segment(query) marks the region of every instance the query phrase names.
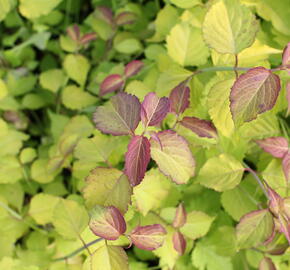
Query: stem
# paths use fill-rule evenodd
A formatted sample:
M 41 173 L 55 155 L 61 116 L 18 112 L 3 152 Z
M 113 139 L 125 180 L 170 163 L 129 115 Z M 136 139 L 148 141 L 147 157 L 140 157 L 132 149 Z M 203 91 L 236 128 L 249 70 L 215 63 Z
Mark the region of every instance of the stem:
M 54 259 L 53 261 L 55 262 L 58 261 L 66 260 L 76 255 L 85 249 L 86 249 L 91 246 L 101 241 L 102 240 L 104 239 L 102 238 L 98 238 L 100 239 L 96 239 L 92 241 L 87 244 L 86 244 L 82 247 L 79 248 L 66 256 Z
M 7 211 L 9 213 L 15 218 L 19 220 L 22 220 L 23 219 L 21 215 L 20 215 L 15 211 L 9 207 L 9 206 L 5 204 L 0 201 L 0 207 L 1 207 Z
M 238 56 L 239 55 L 235 54 L 235 66 L 233 67 L 237 68 L 238 66 Z M 238 71 L 236 69 L 234 71 L 236 76 L 236 80 L 238 77 Z

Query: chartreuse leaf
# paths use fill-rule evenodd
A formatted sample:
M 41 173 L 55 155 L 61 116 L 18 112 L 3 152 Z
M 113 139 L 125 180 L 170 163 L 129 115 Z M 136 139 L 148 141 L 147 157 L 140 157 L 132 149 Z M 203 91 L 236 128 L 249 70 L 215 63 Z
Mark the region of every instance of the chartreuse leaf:
M 167 37 L 166 42 L 167 40 L 167 47 L 169 55 L 174 61 L 183 66 L 193 66 L 205 64 L 209 55 L 209 51 L 205 45 L 202 36 L 200 29 L 192 26 L 188 22 L 183 22 L 176 25 L 172 28 L 170 33 Z
M 56 173 L 54 171 L 53 173 L 48 170 L 49 169 L 48 165 L 49 160 L 48 159 L 40 158 L 41 159 L 36 159 L 33 163 L 31 167 L 31 178 L 35 181 L 41 183 L 48 183 L 53 181 L 55 177 Z
M 194 240 L 203 236 L 206 235 L 209 230 L 212 223 L 215 218 L 211 217 L 204 213 L 200 211 L 193 211 L 187 214 L 187 216 L 186 223 L 180 228 L 180 232 L 186 236 L 187 237 Z
M 5 156 L 0 158 L 0 182 L 1 184 L 6 183 L 14 183 L 22 179 L 23 175 L 22 174 L 22 170 L 21 166 L 19 162 L 15 156 L 9 155 L 10 156 Z
M 66 238 L 71 239 L 77 238 L 82 232 L 87 225 L 89 220 L 88 214 L 85 208 L 76 202 L 71 200 L 60 199 L 56 205 L 53 212 L 53 220 L 52 222 L 57 232 Z
M 13 6 L 13 2 L 10 0 L 0 0 L 0 20 L 1 22 L 4 18 L 5 20 L 6 15 L 9 13 Z
M 87 258 L 82 269 L 83 270 L 100 270 L 98 269 L 107 270 L 129 270 L 128 260 L 126 252 L 121 247 L 109 245 L 102 245 L 104 246 L 98 248 L 92 255 L 92 256 L 87 257 Z
M 104 106 L 98 106 L 94 115 L 94 121 L 96 125 L 97 129 L 105 133 L 116 135 L 123 135 L 132 134 L 137 127 L 140 121 L 141 104 L 137 97 L 129 94 L 124 93 L 120 93 L 110 99 L 112 100 Z
M 124 214 L 127 210 L 129 204 L 131 200 L 132 189 L 130 185 L 127 177 L 120 171 L 114 168 L 97 168 L 92 171 L 86 179 L 86 184 L 83 190 L 84 197 L 87 205 L 90 209 L 97 204 L 104 206 L 108 206 L 113 205 L 120 210 L 120 212 Z
M 249 213 L 243 216 L 237 226 L 237 239 L 238 247 L 242 249 L 243 248 L 250 248 L 255 247 L 260 245 L 270 237 L 273 232 L 274 228 L 274 221 L 272 215 L 267 208 L 262 210 L 257 210 Z
M 20 156 L 20 160 L 22 164 L 29 163 L 31 162 L 36 158 L 37 154 L 34 148 L 28 147 L 26 148 L 25 148 L 21 151 Z
M 226 53 L 237 54 L 251 45 L 254 41 L 256 33 L 258 29 L 258 24 L 254 16 L 248 8 L 240 4 L 238 0 L 220 0 L 215 2 L 206 14 L 203 25 L 203 34 L 205 41 L 209 47 L 214 49 L 220 53 Z
M 0 100 L 4 98 L 8 93 L 7 87 L 3 80 L 1 78 L 0 81 Z M 1 3 L 0 1 L 0 5 L 1 7 Z
M 67 74 L 71 79 L 75 81 L 80 85 L 84 85 L 86 81 L 88 72 L 90 68 L 90 64 L 88 60 L 83 55 L 77 54 L 68 54 L 65 58 L 63 64 L 65 70 Z
M 200 4 L 200 0 L 170 0 L 170 2 L 181 8 L 187 9 L 190 8 L 194 7 L 196 5 Z
M 53 221 L 53 214 L 54 208 L 58 203 L 60 199 L 61 198 L 52 195 L 41 193 L 39 193 L 34 196 L 31 200 L 29 210 L 29 214 L 38 224 L 43 225 L 54 222 Z
M 169 194 L 171 187 L 171 185 L 167 178 L 157 169 L 152 169 L 147 172 L 143 180 L 139 185 L 135 187 L 133 192 L 134 196 L 134 200 L 136 203 L 138 209 L 145 217 L 149 211 L 154 209 L 158 209 Z
M 49 14 L 58 4 L 62 2 L 62 0 L 43 0 L 40 5 L 39 0 L 20 0 L 20 4 L 19 9 L 21 14 L 29 19 L 34 19 L 39 17 L 45 15 Z
M 64 72 L 60 69 L 51 69 L 49 70 L 44 72 L 40 74 L 39 80 L 42 87 L 51 91 L 55 93 L 62 87 L 65 82 L 65 76 Z
M 223 191 L 231 189 L 238 185 L 243 175 L 244 169 L 240 162 L 231 156 L 227 154 L 221 154 L 221 155 L 208 159 L 204 165 L 201 169 L 198 176 L 198 180 L 200 184 L 209 188 L 215 189 L 217 191 Z
M 156 162 L 159 168 L 164 174 L 172 179 L 175 183 L 179 184 L 183 184 L 188 182 L 190 178 L 194 175 L 195 169 L 195 162 L 190 150 L 188 144 L 184 138 L 180 136 L 175 132 L 170 130 L 166 130 L 158 133 L 153 136 L 150 140 L 151 148 L 151 156 Z

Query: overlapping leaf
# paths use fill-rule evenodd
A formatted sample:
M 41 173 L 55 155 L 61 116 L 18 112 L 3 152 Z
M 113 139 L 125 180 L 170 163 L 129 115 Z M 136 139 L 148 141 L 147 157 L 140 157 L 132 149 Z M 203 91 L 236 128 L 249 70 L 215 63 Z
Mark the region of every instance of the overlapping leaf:
M 176 231 L 173 235 L 172 242 L 173 240 L 173 245 L 176 251 L 181 255 L 183 255 L 185 251 L 186 247 L 186 241 L 183 235 L 178 231 Z
M 138 60 L 134 60 L 130 62 L 125 66 L 125 76 L 128 77 L 126 78 L 131 77 L 139 73 L 142 68 L 143 68 L 144 64 L 142 61 Z
M 123 86 L 125 82 L 120 74 L 113 74 L 108 76 L 103 80 L 103 81 L 100 86 L 100 95 L 102 96 L 115 91 L 120 90 Z
M 169 97 L 170 103 L 170 108 L 171 112 L 173 112 L 178 115 L 184 112 L 186 108 L 190 107 L 189 106 L 189 103 L 190 91 L 189 87 L 187 87 L 188 80 L 185 80 L 176 86 L 171 92 Z
M 288 151 L 288 140 L 283 137 L 271 137 L 261 140 L 257 140 L 256 143 L 265 151 L 269 153 L 273 156 L 278 158 L 282 158 Z

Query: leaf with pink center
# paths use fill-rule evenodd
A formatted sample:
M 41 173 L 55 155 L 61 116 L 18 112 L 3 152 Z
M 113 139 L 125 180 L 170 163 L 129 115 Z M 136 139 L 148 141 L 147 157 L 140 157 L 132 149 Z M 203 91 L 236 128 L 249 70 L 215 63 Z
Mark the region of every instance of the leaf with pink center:
M 133 24 L 137 19 L 137 15 L 135 13 L 127 11 L 125 11 L 120 13 L 116 16 L 115 20 L 116 24 L 120 26 L 129 24 Z
M 190 103 L 189 99 L 190 95 L 190 91 L 189 87 L 187 87 L 188 80 L 185 80 L 175 87 L 171 92 L 169 97 L 170 103 L 170 108 L 171 112 L 173 112 L 178 115 L 182 113 L 188 108 Z
M 185 117 L 181 120 L 180 124 L 185 127 L 189 129 L 196 134 L 201 137 L 213 138 L 217 138 L 217 131 L 215 127 L 211 121 L 207 120 L 200 119 L 195 117 Z
M 98 129 L 104 133 L 115 135 L 126 135 L 130 134 L 133 135 L 134 131 L 137 127 L 140 121 L 141 104 L 136 96 L 125 93 L 119 93 L 115 96 L 109 101 L 106 105 L 97 107 L 96 111 L 93 119 L 97 129 Z
M 114 25 L 114 22 L 113 13 L 111 9 L 105 6 L 101 6 L 97 7 L 94 13 L 94 16 L 101 19 L 107 23 L 111 25 Z
M 134 136 L 131 140 L 128 146 L 128 150 L 125 156 L 125 172 L 128 177 L 131 184 L 131 186 L 135 186 L 139 184 L 142 180 L 144 178 L 148 163 L 149 163 L 150 159 L 150 145 L 149 141 L 146 137 L 142 136 Z
M 256 119 L 258 115 L 271 109 L 272 109 L 276 102 L 280 89 L 280 80 L 278 76 L 274 74 L 269 70 L 263 67 L 256 67 L 249 70 L 244 74 L 241 75 L 235 82 L 231 90 L 230 97 L 230 107 L 233 119 L 236 125 L 240 125 L 244 122 L 248 122 Z
M 166 130 L 157 133 L 150 139 L 151 149 L 151 157 L 157 164 L 162 173 L 171 178 L 175 183 L 179 184 L 183 184 L 187 183 L 192 176 L 194 176 L 195 168 L 195 161 L 189 148 L 187 141 L 183 137 L 179 136 L 176 132 L 170 130 Z
M 125 76 L 128 77 L 126 78 L 131 77 L 139 73 L 142 68 L 143 68 L 144 64 L 142 61 L 138 60 L 134 60 L 130 62 L 125 66 Z
M 137 247 L 141 249 L 148 250 L 154 250 L 162 246 L 163 243 L 167 232 L 163 226 L 159 224 L 152 224 L 154 225 L 140 226 L 136 227 L 130 234 L 130 238 L 133 244 Z
M 282 162 L 282 166 L 285 177 L 288 182 L 290 181 L 290 149 L 288 153 L 287 151 L 287 153 L 283 158 Z
M 288 140 L 283 137 L 271 137 L 264 139 L 260 140 L 256 140 L 256 143 L 265 151 L 269 153 L 274 157 L 279 158 L 283 158 L 283 157 L 288 151 Z
M 283 201 L 282 197 L 271 188 L 267 185 L 267 192 L 270 199 L 269 204 L 269 208 L 274 215 L 278 217 L 278 216 L 280 212 L 281 206 L 282 208 Z
M 185 251 L 186 247 L 186 241 L 183 235 L 184 234 L 182 234 L 178 231 L 176 231 L 173 235 L 172 242 L 173 240 L 173 246 L 176 251 L 181 255 L 183 255 Z
M 169 99 L 166 97 L 159 98 L 154 92 L 151 92 L 146 95 L 142 104 L 141 117 L 142 123 L 143 121 L 144 126 L 153 126 L 159 124 L 166 116 L 169 111 L 170 107 L 169 103 Z
M 103 96 L 109 93 L 111 93 L 115 91 L 120 90 L 123 86 L 125 82 L 120 74 L 113 74 L 108 76 L 102 81 L 102 82 L 100 86 L 100 95 Z
M 88 33 L 84 35 L 83 35 L 80 40 L 80 43 L 84 45 L 96 39 L 97 37 L 96 33 Z
M 113 206 L 104 207 L 99 205 L 96 205 L 90 212 L 90 217 L 89 226 L 91 230 L 94 234 L 107 240 L 114 240 L 118 239 L 120 235 L 124 234 L 126 230 L 126 224 L 124 218 L 118 209 Z
M 287 67 L 289 75 L 290 73 L 290 42 L 289 42 L 284 49 L 282 56 L 282 65 L 285 67 Z
M 177 208 L 176 209 L 175 216 L 172 224 L 174 228 L 179 228 L 181 227 L 186 223 L 187 215 L 186 211 L 183 204 L 179 204 Z
M 80 38 L 80 30 L 78 26 L 79 25 L 74 24 L 74 25 L 68 28 L 67 29 L 67 33 L 72 40 L 78 42 Z

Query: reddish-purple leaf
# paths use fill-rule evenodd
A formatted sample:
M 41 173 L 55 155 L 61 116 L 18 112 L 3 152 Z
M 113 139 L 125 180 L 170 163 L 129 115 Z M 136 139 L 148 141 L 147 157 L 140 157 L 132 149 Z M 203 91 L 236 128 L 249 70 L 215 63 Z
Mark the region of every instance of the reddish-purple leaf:
M 96 205 L 90 212 L 90 217 L 89 226 L 93 233 L 98 236 L 108 240 L 115 240 L 126 231 L 126 224 L 124 218 L 118 209 L 113 206 L 104 207 L 99 205 Z
M 201 137 L 213 138 L 217 138 L 217 131 L 215 127 L 211 121 L 207 120 L 200 119 L 195 117 L 184 117 L 180 123 L 185 127 L 189 129 L 196 134 Z
M 269 208 L 273 214 L 277 217 L 279 216 L 280 210 L 283 203 L 283 201 L 282 197 L 271 188 L 267 185 L 267 192 L 270 199 L 269 204 Z
M 286 88 L 286 97 L 288 104 L 287 112 L 287 116 L 289 116 L 290 112 L 290 82 L 288 82 Z
M 109 24 L 113 25 L 114 23 L 113 13 L 111 9 L 107 7 L 103 6 L 98 6 L 100 7 L 97 7 L 94 13 L 95 16 L 102 19 L 103 20 Z
M 117 74 L 113 74 L 108 76 L 102 81 L 102 82 L 100 86 L 100 95 L 102 96 L 109 93 L 119 90 L 123 87 L 124 83 L 125 83 L 121 75 Z
M 154 225 L 143 226 L 139 226 L 134 229 L 130 234 L 130 238 L 134 245 L 141 249 L 148 250 L 154 250 L 160 247 L 163 243 L 165 239 L 166 231 L 162 225 L 158 224 L 152 224 Z
M 189 100 L 190 95 L 190 91 L 189 87 L 186 86 L 188 82 L 188 80 L 185 80 L 175 87 L 171 92 L 169 97 L 170 103 L 170 110 L 178 115 L 184 112 L 186 108 L 188 108 L 190 103 Z
M 283 157 L 288 151 L 288 140 L 283 137 L 271 137 L 264 139 L 260 140 L 256 140 L 256 143 L 265 151 L 269 153 L 273 156 L 279 158 L 283 158 Z
M 238 125 L 240 125 L 244 122 L 248 122 L 255 119 L 258 115 L 273 108 L 276 102 L 280 89 L 280 80 L 278 76 L 274 74 L 269 70 L 263 67 L 257 67 L 249 70 L 244 74 L 239 77 L 235 82 L 231 90 L 230 97 L 230 107 L 234 122 Z
M 282 165 L 284 174 L 287 181 L 290 181 L 290 149 L 284 157 L 282 161 Z
M 182 234 L 178 231 L 176 231 L 173 235 L 172 242 L 173 240 L 173 246 L 176 251 L 181 255 L 183 255 L 185 251 L 186 247 L 186 241 L 183 235 L 184 234 Z
M 284 49 L 282 56 L 282 65 L 288 68 L 289 69 L 290 69 L 290 46 L 290 42 L 289 42 Z M 289 71 L 288 69 L 288 73 L 290 73 L 290 70 Z
M 276 270 L 276 268 L 274 264 L 270 258 L 266 257 L 265 257 L 260 261 L 259 266 L 259 270 Z
M 146 172 L 147 166 L 150 160 L 150 145 L 149 141 L 146 137 L 142 136 L 134 136 L 131 140 L 128 146 L 128 150 L 125 156 L 125 172 L 129 179 L 131 186 L 135 186 L 139 184 L 144 177 Z
M 136 60 L 134 60 L 130 62 L 125 66 L 125 76 L 128 77 L 126 78 L 131 77 L 139 73 L 142 68 L 143 68 L 144 64 L 142 61 Z
M 77 42 L 79 41 L 80 37 L 80 31 L 79 27 L 75 24 L 74 25 L 68 28 L 67 29 L 67 33 L 71 39 Z
M 186 222 L 187 214 L 183 204 L 180 203 L 176 210 L 175 215 L 175 217 L 172 224 L 174 228 L 179 228 L 183 226 Z
M 84 45 L 96 39 L 97 37 L 96 33 L 88 33 L 84 35 L 83 35 L 80 40 L 80 43 Z
M 123 93 L 119 93 L 113 97 L 111 99 L 106 105 L 97 107 L 96 111 L 94 114 L 94 123 L 96 124 L 96 128 L 105 133 L 115 135 L 126 135 L 130 134 L 133 135 L 135 130 L 138 125 L 140 121 L 141 104 L 136 96 L 125 93 L 121 92 Z
M 141 117 L 142 123 L 146 126 L 153 126 L 159 124 L 166 116 L 170 109 L 169 100 L 167 97 L 160 98 L 153 92 L 151 92 L 146 95 L 142 104 Z
M 116 16 L 115 20 L 116 24 L 120 26 L 122 25 L 133 24 L 137 19 L 137 15 L 135 13 L 127 11 L 125 11 L 120 13 Z

